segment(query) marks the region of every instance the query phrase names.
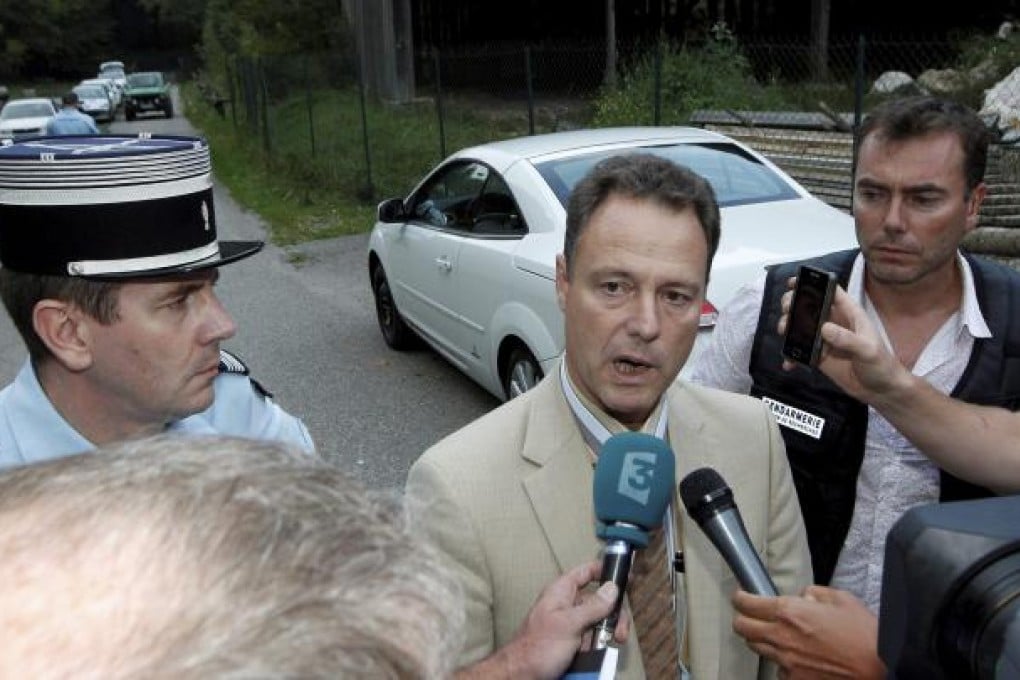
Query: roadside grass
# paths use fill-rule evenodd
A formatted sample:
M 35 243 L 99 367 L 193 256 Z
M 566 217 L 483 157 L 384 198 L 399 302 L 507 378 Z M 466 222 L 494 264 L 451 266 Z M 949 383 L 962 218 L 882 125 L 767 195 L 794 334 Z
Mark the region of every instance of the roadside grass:
M 42 97 L 59 98 L 74 86 L 80 81 L 70 81 L 40 80 L 39 81 L 23 82 L 18 82 L 6 84 L 8 88 L 8 95 L 11 99 L 27 97 Z
M 283 245 L 368 231 L 374 222 L 376 205 L 383 199 L 405 195 L 442 157 L 435 103 L 426 99 L 404 104 L 373 103 L 367 106 L 367 151 L 357 90 L 321 90 L 311 94 L 297 93 L 275 104 L 268 112 L 268 151 L 263 129 L 249 127 L 239 106 L 236 127 L 230 106 L 221 118 L 193 83 L 183 83 L 180 89 L 189 119 L 210 142 L 214 171 L 239 203 L 266 219 L 274 242 Z M 453 99 L 444 111 L 445 153 L 482 142 L 528 134 L 527 114 L 480 108 Z

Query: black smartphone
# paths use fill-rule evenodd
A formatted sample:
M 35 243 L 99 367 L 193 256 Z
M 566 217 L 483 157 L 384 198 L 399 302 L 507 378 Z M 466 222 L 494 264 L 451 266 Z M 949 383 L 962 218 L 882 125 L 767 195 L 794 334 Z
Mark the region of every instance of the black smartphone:
M 782 352 L 785 358 L 814 367 L 817 363 L 822 343 L 820 333 L 821 325 L 828 319 L 829 310 L 837 283 L 835 274 L 809 266 L 800 266 L 788 317 Z

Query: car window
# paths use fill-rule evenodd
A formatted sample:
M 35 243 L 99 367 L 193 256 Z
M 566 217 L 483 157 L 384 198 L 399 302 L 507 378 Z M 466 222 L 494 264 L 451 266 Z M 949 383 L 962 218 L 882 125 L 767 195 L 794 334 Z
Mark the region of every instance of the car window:
M 9 102 L 0 113 L 0 118 L 5 119 L 35 117 L 41 117 L 53 115 L 54 112 L 52 108 L 46 104 L 41 102 Z
M 509 186 L 497 172 L 493 171 L 489 175 L 479 195 L 468 207 L 472 234 L 483 236 L 522 236 L 527 231 Z
M 415 219 L 432 225 L 465 231 L 470 231 L 472 224 L 470 209 L 474 201 L 480 194 L 490 175 L 494 173 L 486 165 L 476 162 L 457 162 L 446 166 L 438 172 L 412 197 L 410 213 Z
M 81 98 L 106 98 L 107 96 L 105 91 L 99 87 L 91 86 L 81 86 L 73 88 L 73 91 Z
M 161 85 L 161 78 L 159 74 L 151 73 L 144 73 L 140 74 L 133 74 L 127 77 L 128 84 L 132 87 L 157 87 Z
M 799 196 L 790 184 L 759 160 L 737 145 L 720 142 L 700 144 L 675 144 L 634 148 L 628 151 L 653 153 L 690 168 L 707 179 L 714 189 L 720 207 L 793 199 Z M 536 167 L 565 208 L 570 193 L 578 181 L 598 162 L 612 155 L 627 152 L 618 150 L 612 150 L 538 163 Z

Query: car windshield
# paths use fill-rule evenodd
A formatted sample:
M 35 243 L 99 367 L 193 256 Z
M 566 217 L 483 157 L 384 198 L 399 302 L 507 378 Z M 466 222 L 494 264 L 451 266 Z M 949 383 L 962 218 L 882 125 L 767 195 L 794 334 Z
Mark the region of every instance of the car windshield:
M 714 189 L 720 207 L 724 207 L 798 198 L 796 191 L 776 173 L 739 147 L 728 143 L 706 143 L 702 144 L 677 144 L 634 148 L 626 151 L 652 153 L 688 167 L 708 180 Z M 605 158 L 622 152 L 618 149 L 552 160 L 536 164 L 537 169 L 565 208 L 574 185 L 596 164 Z
M 97 86 L 81 86 L 74 88 L 74 92 L 81 98 L 101 98 L 105 99 L 107 96 L 104 90 Z
M 100 74 L 102 75 L 112 77 L 123 77 L 125 72 L 123 68 L 118 66 L 106 66 L 100 69 Z
M 152 73 L 143 73 L 139 74 L 133 74 L 127 78 L 129 86 L 134 87 L 158 87 L 161 83 L 161 78 L 160 74 Z
M 43 102 L 9 102 L 0 113 L 0 119 L 7 119 L 49 116 L 53 114 L 53 109 Z

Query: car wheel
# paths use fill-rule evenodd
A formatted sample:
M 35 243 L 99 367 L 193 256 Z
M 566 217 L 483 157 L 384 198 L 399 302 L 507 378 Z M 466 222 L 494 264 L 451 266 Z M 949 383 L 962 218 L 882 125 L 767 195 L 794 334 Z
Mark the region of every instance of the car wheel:
M 128 121 L 132 121 L 135 119 L 135 115 L 133 111 L 127 110 L 125 110 L 125 120 Z
M 164 111 L 165 115 L 167 119 L 173 118 L 174 113 L 172 105 L 168 104 L 165 108 Z
M 543 372 L 537 361 L 528 349 L 524 347 L 516 347 L 510 352 L 505 367 L 503 385 L 506 399 L 509 400 L 533 388 L 543 378 Z
M 417 337 L 412 329 L 405 323 L 400 314 L 393 299 L 389 284 L 382 266 L 377 266 L 372 273 L 371 282 L 374 295 L 378 323 L 386 344 L 394 350 L 405 350 L 413 348 L 418 344 Z

